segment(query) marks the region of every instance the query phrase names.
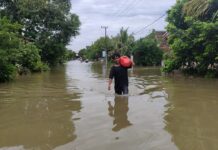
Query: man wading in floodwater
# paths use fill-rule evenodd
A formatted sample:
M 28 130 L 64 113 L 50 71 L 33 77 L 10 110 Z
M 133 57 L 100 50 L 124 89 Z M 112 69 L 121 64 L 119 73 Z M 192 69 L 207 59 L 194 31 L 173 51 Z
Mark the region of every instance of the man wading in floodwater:
M 127 71 L 128 69 L 124 67 L 120 66 L 119 62 L 120 54 L 116 52 L 112 55 L 113 62 L 114 60 L 116 64 L 112 66 L 110 72 L 109 77 L 108 90 L 111 90 L 111 85 L 114 77 L 115 82 L 115 86 L 114 87 L 115 93 L 119 95 L 128 94 L 128 71 Z

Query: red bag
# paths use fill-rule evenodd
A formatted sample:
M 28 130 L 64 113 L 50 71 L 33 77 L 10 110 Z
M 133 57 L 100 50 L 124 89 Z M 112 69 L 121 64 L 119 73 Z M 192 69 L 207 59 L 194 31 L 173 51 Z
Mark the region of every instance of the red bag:
M 131 68 L 133 64 L 130 58 L 126 56 L 121 56 L 119 59 L 119 64 L 123 67 L 127 68 Z

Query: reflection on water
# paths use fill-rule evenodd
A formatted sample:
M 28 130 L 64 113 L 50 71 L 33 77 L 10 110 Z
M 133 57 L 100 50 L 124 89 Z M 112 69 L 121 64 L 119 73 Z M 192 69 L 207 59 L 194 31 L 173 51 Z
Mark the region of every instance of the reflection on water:
M 129 109 L 128 106 L 128 96 L 115 96 L 114 102 L 114 106 L 112 106 L 111 101 L 108 101 L 108 106 L 109 116 L 114 117 L 113 123 L 114 125 L 115 126 L 111 129 L 116 132 L 117 131 L 122 130 L 120 129 L 125 128 L 131 125 L 132 125 L 128 119 L 128 118 L 127 114 Z
M 100 150 L 104 149 L 106 150 L 117 149 L 121 150 L 123 149 L 128 150 L 137 149 L 141 150 L 148 149 L 177 150 L 175 146 L 171 141 L 171 135 L 163 129 L 165 125 L 163 117 L 166 110 L 165 105 L 167 104 L 166 95 L 163 91 L 160 79 L 160 70 L 156 68 L 147 69 L 139 68 L 133 68 L 137 71 L 130 72 L 130 95 L 127 97 L 115 96 L 113 90 L 107 92 L 108 72 L 108 68 L 106 77 L 103 75 L 105 71 L 104 72 L 103 64 L 71 62 L 68 65 L 67 75 L 71 76 L 72 80 L 76 80 L 78 89 L 81 94 L 82 109 L 75 117 L 82 118 L 75 123 L 77 139 L 74 141 L 56 148 L 56 150 L 74 149 L 89 150 Z M 162 90 L 150 87 L 150 91 L 148 93 L 145 88 L 149 83 L 158 87 Z M 137 72 L 139 69 L 143 77 L 140 77 L 140 73 Z M 150 75 L 143 75 L 145 72 Z M 80 76 L 75 76 L 79 74 L 80 72 Z M 151 72 L 154 72 L 153 76 Z
M 31 76 L 19 79 L 15 82 L 0 85 L 1 92 L 0 103 L 0 148 L 7 149 L 7 148 L 20 149 L 36 149 L 43 150 L 52 149 L 57 146 L 65 144 L 72 141 L 76 139 L 75 128 L 72 113 L 81 109 L 81 105 L 80 101 L 73 101 L 79 98 L 77 93 L 68 93 L 66 90 L 65 72 L 64 68 L 60 67 L 59 69 L 54 71 L 50 73 L 40 74 L 35 74 Z
M 21 78 L 15 82 L 4 84 L 0 84 L 0 150 L 12 150 L 23 149 L 27 150 L 31 149 L 42 150 L 52 149 L 57 150 L 112 150 L 110 149 L 122 150 L 217 150 L 218 134 L 218 123 L 217 119 L 218 109 L 218 94 L 217 90 L 218 84 L 218 80 L 212 79 L 166 78 L 162 76 L 159 68 L 141 68 L 136 67 L 131 71 L 129 71 L 129 96 L 115 96 L 113 90 L 107 91 L 108 74 L 109 68 L 105 68 L 104 64 L 98 63 L 81 63 L 77 61 L 68 62 L 65 67 L 61 67 L 49 73 L 35 74 Z
M 166 124 L 166 130 L 173 135 L 172 141 L 182 150 L 187 150 L 185 149 L 194 150 L 218 150 L 218 119 L 217 121 L 218 113 L 218 92 L 217 94 L 218 81 L 215 79 L 179 79 L 175 79 L 167 80 L 165 83 L 166 90 L 169 95 L 168 99 L 170 103 L 169 104 L 167 112 L 168 115 L 165 116 Z

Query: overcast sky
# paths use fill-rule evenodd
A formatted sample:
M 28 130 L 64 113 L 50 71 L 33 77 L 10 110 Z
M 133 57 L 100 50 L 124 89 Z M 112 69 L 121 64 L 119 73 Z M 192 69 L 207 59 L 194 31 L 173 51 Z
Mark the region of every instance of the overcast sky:
M 80 31 L 80 35 L 72 39 L 68 47 L 70 50 L 78 51 L 86 46 L 90 45 L 100 37 L 104 36 L 104 29 L 101 28 L 101 26 L 108 26 L 107 33 L 108 36 L 115 36 L 120 32 L 121 27 L 128 28 L 129 33 L 137 33 L 135 36 L 136 39 L 146 36 L 152 29 L 159 30 L 165 30 L 166 23 L 165 21 L 166 15 L 160 19 L 155 23 L 151 25 L 150 24 L 165 14 L 165 12 L 173 6 L 176 2 L 176 0 L 71 0 L 72 6 L 71 12 L 77 14 L 79 17 L 81 22 Z M 143 30 L 142 29 L 148 25 L 150 26 Z

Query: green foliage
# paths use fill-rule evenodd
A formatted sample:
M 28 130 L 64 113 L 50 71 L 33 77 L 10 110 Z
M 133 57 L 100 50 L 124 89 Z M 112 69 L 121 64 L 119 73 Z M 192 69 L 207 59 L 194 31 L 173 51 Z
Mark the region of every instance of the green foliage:
M 65 47 L 69 42 L 71 38 L 79 34 L 79 30 L 80 22 L 78 16 L 74 14 L 70 13 L 71 4 L 70 0 L 55 0 L 51 1 L 45 0 L 24 0 L 20 1 L 16 0 L 1 0 L 0 3 L 0 72 L 0 81 L 7 81 L 13 79 L 14 75 L 17 72 L 22 73 L 31 71 L 31 72 L 47 70 L 49 65 L 55 65 L 59 63 L 63 63 L 67 59 L 73 55 L 66 56 L 67 51 Z M 4 18 L 7 17 L 8 19 Z
M 102 37 L 98 39 L 90 46 L 86 47 L 86 48 L 79 51 L 79 56 L 85 59 L 87 58 L 92 60 L 96 60 L 102 56 L 102 51 L 106 49 L 104 48 L 107 47 L 109 58 L 114 51 L 117 51 L 121 53 L 121 55 L 129 55 L 134 54 L 134 60 L 136 65 L 151 66 L 156 65 L 160 65 L 161 63 L 163 53 L 158 46 L 158 42 L 156 41 L 154 32 L 146 37 L 146 38 L 135 41 L 133 35 L 129 35 L 128 33 L 128 29 L 121 28 L 120 32 L 114 37 L 110 37 L 112 38 L 106 37 L 106 39 Z
M 13 80 L 16 74 L 16 68 L 15 66 L 11 64 L 7 64 L 3 62 L 0 62 L 0 82 L 5 82 L 11 80 Z
M 20 47 L 18 52 L 16 53 L 16 57 L 13 57 L 17 60 L 15 62 L 20 65 L 24 68 L 28 68 L 29 70 L 33 72 L 36 71 L 41 71 L 43 70 L 39 70 L 43 68 L 39 68 L 40 64 L 42 64 L 41 62 L 41 58 L 39 54 L 40 51 L 39 50 L 34 44 L 30 43 L 24 44 L 25 43 L 20 43 Z
M 0 20 L 0 82 L 3 82 L 8 81 L 14 78 L 15 76 L 16 68 L 14 65 L 14 63 L 15 59 L 11 56 L 9 55 L 13 55 L 16 52 L 19 47 L 19 40 L 17 31 L 19 30 L 21 26 L 18 24 L 12 24 L 5 18 L 1 19 Z
M 136 41 L 135 45 L 133 49 L 134 57 L 134 61 L 136 65 L 150 66 L 155 65 L 159 65 L 161 64 L 162 56 L 162 51 L 157 47 L 157 43 L 155 39 L 153 38 L 143 38 L 145 39 L 141 39 L 137 41 Z
M 22 35 L 25 40 L 29 42 L 33 42 L 41 51 L 40 55 L 43 61 L 51 65 L 55 65 L 58 63 L 64 62 L 66 48 L 65 47 L 69 42 L 71 38 L 79 34 L 79 30 L 80 22 L 78 16 L 74 14 L 70 13 L 70 0 L 55 0 L 51 1 L 45 0 L 21 0 L 23 1 L 2 0 L 0 4 L 0 12 L 1 16 L 6 16 L 12 20 L 13 22 L 17 22 L 23 25 L 22 30 L 20 30 L 20 35 Z
M 95 41 L 92 45 L 87 47 L 86 49 L 82 49 L 82 50 L 83 51 L 79 52 L 80 56 L 82 56 L 89 59 L 94 60 L 95 60 L 102 57 L 102 51 L 105 51 L 107 48 L 107 52 L 108 51 L 112 49 L 114 49 L 113 41 L 109 38 L 107 36 L 106 39 L 103 37 L 101 37 Z
M 88 46 L 87 57 L 90 59 L 95 59 L 102 56 L 102 51 L 106 49 L 105 48 L 107 45 L 107 43 L 104 43 L 109 41 L 109 38 L 106 38 L 106 39 L 102 37 L 100 38 L 93 43 L 89 48 Z
M 182 10 L 183 10 L 184 3 L 189 0 L 178 0 L 176 4 L 176 5 L 173 6 L 168 12 L 167 21 L 169 22 L 169 26 L 176 26 L 177 28 L 184 29 L 187 27 L 184 21 L 184 14 Z M 169 28 L 168 25 L 167 28 Z
M 213 20 L 212 18 L 216 12 L 211 5 L 210 1 L 203 1 L 208 4 L 205 6 L 205 10 L 209 10 L 211 11 L 202 11 L 202 15 L 194 15 L 192 11 L 198 11 L 199 14 L 201 10 L 196 8 L 192 10 L 187 7 L 191 7 L 192 3 L 198 4 L 203 7 L 204 6 L 194 0 L 188 2 L 184 0 L 182 1 L 177 1 L 176 5 L 168 12 L 168 19 L 167 19 L 169 23 L 167 27 L 169 34 L 169 43 L 173 53 L 171 58 L 165 60 L 165 66 L 164 71 L 168 72 L 172 71 L 176 69 L 180 69 L 189 74 L 194 74 L 202 76 L 216 76 L 218 71 L 216 68 L 218 62 L 217 58 L 218 54 L 218 35 L 217 37 L 218 29 L 218 20 Z M 186 11 L 184 15 L 183 11 Z M 209 13 L 206 15 L 205 13 Z
M 193 16 L 191 17 L 197 18 L 203 21 L 210 20 L 215 20 L 218 16 L 218 1 L 216 0 L 191 0 L 185 4 L 184 7 L 184 13 L 188 14 L 186 15 L 189 16 Z
M 84 59 L 86 59 L 88 57 L 86 56 L 88 47 L 85 49 L 81 49 L 78 54 L 78 56 Z
M 117 39 L 114 41 L 117 41 L 113 44 L 115 44 L 115 49 L 120 51 L 122 55 L 130 55 L 132 53 L 132 49 L 134 45 L 135 40 L 132 34 L 130 36 L 128 33 L 128 29 L 129 28 L 125 29 L 122 27 L 120 30 L 119 34 L 115 37 L 113 38 Z
M 81 50 L 82 57 L 83 56 L 89 59 L 94 60 L 98 59 L 98 58 L 102 57 L 102 51 L 108 50 L 107 51 L 108 54 L 112 53 L 112 51 L 116 50 L 120 52 L 123 55 L 130 55 L 132 52 L 132 48 L 134 44 L 134 38 L 133 36 L 128 34 L 128 29 L 121 28 L 119 34 L 118 34 L 114 37 L 108 38 L 110 37 L 101 37 L 95 41 L 92 45 L 87 47 L 84 51 L 84 49 Z
M 179 60 L 174 59 L 174 54 L 171 52 L 167 52 L 169 53 L 165 53 L 163 57 L 164 59 L 164 65 L 165 65 L 162 69 L 162 71 L 168 73 L 172 72 L 176 69 L 179 69 L 181 62 L 179 62 Z
M 40 55 L 39 54 L 39 49 L 33 44 L 28 42 L 26 43 L 20 38 L 19 34 L 19 30 L 20 30 L 22 26 L 16 23 L 11 23 L 8 19 L 4 18 L 0 20 L 0 71 L 0 82 L 3 82 L 11 80 L 15 77 L 17 70 L 19 73 L 24 71 L 25 70 L 35 71 L 39 71 L 43 70 L 45 65 L 42 64 Z
M 71 60 L 76 58 L 76 53 L 75 52 L 70 50 L 66 50 L 65 57 L 66 60 Z

